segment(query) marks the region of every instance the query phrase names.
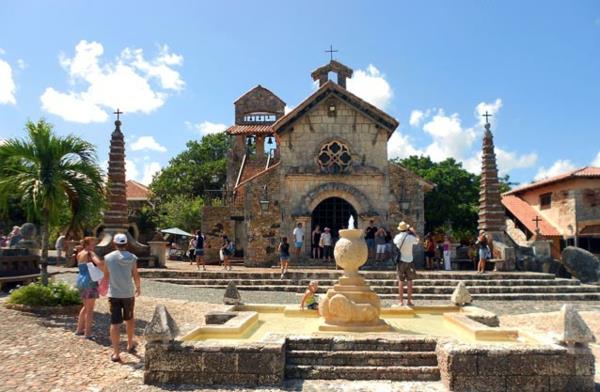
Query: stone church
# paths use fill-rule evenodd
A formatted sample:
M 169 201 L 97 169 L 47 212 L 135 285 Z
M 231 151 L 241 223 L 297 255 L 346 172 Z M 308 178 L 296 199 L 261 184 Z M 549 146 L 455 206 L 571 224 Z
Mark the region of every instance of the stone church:
M 399 124 L 396 119 L 347 90 L 345 81 L 352 76 L 353 69 L 333 60 L 311 73 L 312 78 L 319 83 L 318 89 L 286 115 L 284 101 L 268 89 L 259 85 L 250 90 L 235 101 L 235 123 L 225 131 L 231 137 L 231 149 L 228 157 L 227 178 L 227 197 L 224 205 L 205 207 L 202 228 L 208 243 L 207 258 L 216 259 L 221 234 L 226 234 L 236 243 L 237 257 L 243 257 L 245 266 L 271 265 L 278 260 L 277 247 L 282 236 L 287 236 L 291 243 L 293 227 L 302 222 L 305 231 L 304 254 L 309 258 L 311 248 L 310 233 L 315 226 L 330 227 L 335 238 L 339 229 L 346 227 L 349 217 L 353 216 L 359 229 L 366 227 L 370 220 L 395 232 L 398 221 L 405 220 L 422 233 L 424 226 L 424 193 L 432 189 L 432 185 L 401 166 L 388 160 L 388 141 Z M 337 76 L 335 81 L 329 79 L 330 74 Z

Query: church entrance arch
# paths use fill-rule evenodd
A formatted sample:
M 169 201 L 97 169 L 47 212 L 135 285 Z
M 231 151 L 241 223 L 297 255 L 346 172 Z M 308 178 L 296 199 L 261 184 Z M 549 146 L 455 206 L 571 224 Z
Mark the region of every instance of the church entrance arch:
M 311 233 L 318 224 L 322 230 L 326 227 L 330 227 L 332 236 L 335 239 L 339 237 L 339 230 L 348 227 L 349 216 L 353 216 L 355 222 L 358 222 L 357 218 L 358 218 L 356 210 L 349 202 L 342 198 L 338 197 L 330 197 L 321 201 L 313 210 L 311 216 Z

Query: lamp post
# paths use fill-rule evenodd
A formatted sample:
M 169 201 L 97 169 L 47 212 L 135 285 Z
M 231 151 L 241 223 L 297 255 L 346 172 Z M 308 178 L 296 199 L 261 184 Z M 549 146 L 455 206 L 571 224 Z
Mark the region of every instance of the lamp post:
M 264 212 L 268 211 L 269 206 L 270 202 L 269 197 L 268 199 L 267 185 L 264 185 L 263 187 L 263 191 L 262 196 L 259 202 L 260 204 L 261 210 Z

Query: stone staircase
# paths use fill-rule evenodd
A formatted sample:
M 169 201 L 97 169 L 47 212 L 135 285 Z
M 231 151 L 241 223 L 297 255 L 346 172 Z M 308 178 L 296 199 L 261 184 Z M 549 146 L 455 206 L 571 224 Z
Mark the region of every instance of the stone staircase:
M 463 281 L 475 300 L 556 300 L 561 301 L 600 300 L 600 286 L 583 284 L 577 279 L 556 278 L 553 274 L 526 272 L 492 272 L 480 275 L 470 272 L 419 272 L 414 284 L 413 296 L 415 300 L 448 300 L 459 281 Z M 329 287 L 333 286 L 341 274 L 340 271 L 291 271 L 281 280 L 279 272 L 226 271 L 194 271 L 187 272 L 163 270 L 141 270 L 140 273 L 143 277 L 166 283 L 185 285 L 197 288 L 225 288 L 230 281 L 234 282 L 239 290 L 280 291 L 302 293 L 311 280 L 317 280 L 319 284 L 319 293 L 325 293 Z M 397 299 L 398 293 L 396 275 L 393 271 L 364 271 L 363 275 L 371 287 L 383 299 Z
M 298 337 L 287 338 L 286 347 L 286 358 L 285 377 L 289 379 L 336 379 L 359 380 L 377 380 L 381 379 L 399 381 L 436 381 L 440 379 L 440 375 L 435 351 L 437 342 L 433 339 L 416 337 L 387 339 L 383 338 L 361 338 L 346 340 L 342 338 L 330 337 L 319 338 L 315 337 L 306 338 Z

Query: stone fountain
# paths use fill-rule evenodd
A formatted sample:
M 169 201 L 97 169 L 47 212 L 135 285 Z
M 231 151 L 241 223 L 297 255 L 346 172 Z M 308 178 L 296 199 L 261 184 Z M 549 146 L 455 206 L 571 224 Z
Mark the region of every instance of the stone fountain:
M 351 215 L 347 229 L 339 231 L 340 237 L 335 246 L 334 251 L 335 262 L 344 270 L 343 274 L 333 288 L 329 289 L 319 306 L 319 311 L 324 320 L 323 324 L 319 326 L 319 331 L 344 331 L 355 332 L 386 331 L 391 329 L 387 323 L 380 318 L 381 306 L 379 297 L 367 284 L 357 270 L 366 262 L 368 255 L 368 249 L 361 230 L 354 228 L 354 219 Z

